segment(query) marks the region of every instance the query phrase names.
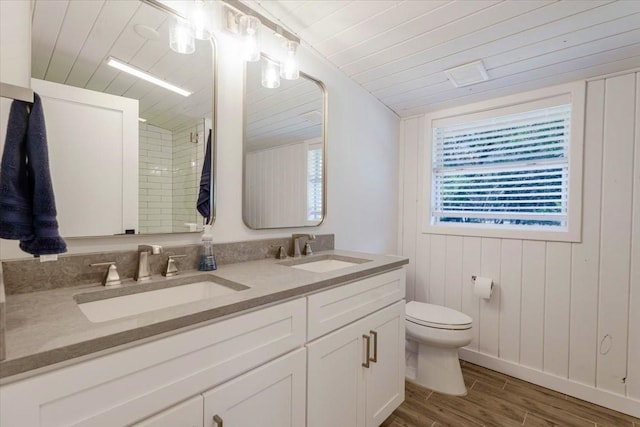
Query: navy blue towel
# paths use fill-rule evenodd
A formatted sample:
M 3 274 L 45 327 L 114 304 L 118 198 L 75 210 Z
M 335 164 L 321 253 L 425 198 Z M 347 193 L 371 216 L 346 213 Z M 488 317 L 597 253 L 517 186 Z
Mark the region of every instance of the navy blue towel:
M 202 169 L 201 176 L 198 200 L 197 201 L 197 211 L 205 218 L 206 224 L 209 224 L 211 219 L 211 203 L 210 203 L 212 194 L 211 187 L 211 152 L 212 130 L 209 130 L 208 138 L 207 141 L 204 161 Z
M 4 149 L 0 171 L 0 238 L 20 240 L 20 247 L 23 251 L 35 255 L 57 254 L 66 252 L 66 244 L 59 235 L 54 196 L 50 175 L 44 114 L 40 97 L 34 93 L 34 104 L 21 101 L 13 101 L 10 112 Z

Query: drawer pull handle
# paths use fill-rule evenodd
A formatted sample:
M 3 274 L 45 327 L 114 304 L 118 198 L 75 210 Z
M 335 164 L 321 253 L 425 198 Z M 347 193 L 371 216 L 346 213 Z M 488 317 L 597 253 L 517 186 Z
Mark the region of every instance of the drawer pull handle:
M 373 344 L 374 348 L 373 353 L 373 357 L 368 359 L 372 362 L 377 363 L 378 347 L 378 343 L 377 332 L 372 330 L 370 333 L 373 337 Z
M 362 334 L 364 335 L 362 336 L 365 341 L 366 349 L 365 358 L 365 362 L 361 364 L 363 367 L 368 368 L 370 367 L 369 360 L 370 362 L 370 336 Z
M 219 415 L 215 414 L 213 417 L 213 422 L 214 422 L 216 427 L 223 427 L 223 420 Z

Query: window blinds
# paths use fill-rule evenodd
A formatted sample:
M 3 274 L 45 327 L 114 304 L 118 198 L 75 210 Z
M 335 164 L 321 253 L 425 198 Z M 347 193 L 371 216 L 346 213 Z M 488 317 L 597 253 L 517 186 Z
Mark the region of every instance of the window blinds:
M 314 144 L 309 146 L 307 158 L 307 221 L 318 221 L 322 220 L 323 202 L 322 187 L 323 179 L 322 175 L 323 171 L 322 144 Z
M 433 128 L 431 223 L 461 223 L 492 224 L 514 226 L 538 226 L 566 229 L 568 208 L 569 154 L 571 104 L 567 104 L 470 122 L 465 122 Z

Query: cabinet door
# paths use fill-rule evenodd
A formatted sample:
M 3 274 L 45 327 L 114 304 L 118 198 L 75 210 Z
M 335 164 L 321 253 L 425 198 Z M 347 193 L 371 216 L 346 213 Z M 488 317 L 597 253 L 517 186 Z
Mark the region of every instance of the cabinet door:
M 253 426 L 276 427 L 304 427 L 305 419 L 306 351 L 302 348 L 266 364 L 222 385 L 204 393 L 204 425 L 210 427 L 243 427 Z
M 308 357 L 307 412 L 307 427 L 364 427 L 364 384 L 363 380 L 364 342 L 362 335 L 364 328 L 363 322 L 359 321 L 342 328 L 307 345 Z
M 405 317 L 404 300 L 393 305 L 377 312 L 366 318 L 368 330 L 364 333 L 371 336 L 371 358 L 377 361 L 370 361 L 370 368 L 365 370 L 366 396 L 366 427 L 378 427 L 404 400 L 405 360 L 404 356 L 405 346 Z
M 133 425 L 135 427 L 203 427 L 203 398 L 201 394 L 195 397 L 176 405 L 149 418 Z

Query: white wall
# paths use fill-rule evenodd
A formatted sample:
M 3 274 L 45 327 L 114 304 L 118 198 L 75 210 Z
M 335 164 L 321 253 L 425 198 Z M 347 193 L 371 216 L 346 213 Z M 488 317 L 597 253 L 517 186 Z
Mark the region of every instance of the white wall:
M 473 342 L 460 354 L 463 358 L 573 395 L 640 416 L 640 266 L 640 73 L 631 73 L 588 82 L 587 93 L 583 187 L 582 243 L 566 243 L 422 234 L 419 226 L 422 162 L 417 153 L 427 130 L 422 116 L 403 120 L 401 127 L 401 234 L 399 251 L 411 258 L 408 274 L 408 298 L 449 306 L 468 314 L 474 319 Z M 490 276 L 498 285 L 490 302 L 472 296 L 471 275 Z
M 323 225 L 308 229 L 314 233 L 335 233 L 337 248 L 383 253 L 395 253 L 397 232 L 398 148 L 399 118 L 371 95 L 303 45 L 299 51 L 301 69 L 324 83 L 328 93 L 328 150 L 327 216 Z M 216 216 L 213 233 L 215 243 L 289 235 L 298 229 L 267 230 L 257 231 L 248 229 L 242 222 L 242 159 L 243 85 L 244 63 L 238 56 L 239 42 L 236 37 L 217 30 L 218 84 L 218 110 L 216 175 L 217 179 Z M 200 242 L 200 235 L 134 236 L 72 239 L 67 241 L 70 253 L 92 252 L 116 249 L 132 249 L 141 243 L 175 244 Z M 12 72 L 24 77 L 23 82 L 27 82 L 30 59 L 29 34 L 21 29 L 15 37 L 0 39 L 0 52 L 9 49 L 18 54 L 9 67 Z M 2 24 L 4 33 L 5 20 L 21 28 L 30 28 L 30 13 L 4 12 L 5 1 L 3 0 Z M 3 240 L 0 243 L 2 259 L 28 256 L 18 249 L 16 242 Z M 263 50 L 274 55 L 276 48 L 276 37 L 265 37 L 270 45 Z M 21 49 L 15 48 L 16 38 Z
M 19 0 L 2 0 L 0 4 L 0 81 L 7 83 L 25 87 L 30 86 L 31 76 L 31 57 L 25 52 L 30 52 L 31 38 L 30 2 Z M 9 114 L 11 101 L 0 97 L 0 138 L 4 138 L 6 134 L 6 124 Z M 3 245 L 0 243 L 0 259 L 2 259 L 6 251 L 3 252 Z
M 307 159 L 308 145 L 304 142 L 247 152 L 246 165 L 246 175 L 247 189 L 245 195 L 246 221 L 254 227 L 277 227 L 286 224 L 305 224 L 307 220 Z

